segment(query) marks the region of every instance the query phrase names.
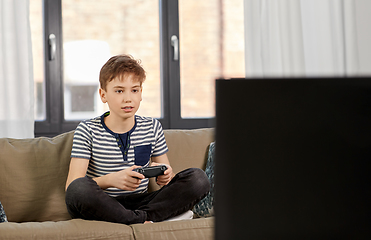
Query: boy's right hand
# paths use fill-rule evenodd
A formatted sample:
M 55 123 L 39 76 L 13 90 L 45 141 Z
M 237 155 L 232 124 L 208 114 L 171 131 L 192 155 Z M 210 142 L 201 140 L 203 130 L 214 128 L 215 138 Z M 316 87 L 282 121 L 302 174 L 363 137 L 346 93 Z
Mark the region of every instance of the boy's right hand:
M 109 181 L 108 184 L 119 189 L 125 190 L 132 191 L 136 190 L 139 186 L 141 182 L 141 180 L 145 178 L 144 177 L 143 175 L 137 172 L 133 171 L 133 169 L 141 167 L 139 166 L 135 166 L 135 165 L 131 167 L 117 172 L 106 175 L 108 178 L 107 180 Z

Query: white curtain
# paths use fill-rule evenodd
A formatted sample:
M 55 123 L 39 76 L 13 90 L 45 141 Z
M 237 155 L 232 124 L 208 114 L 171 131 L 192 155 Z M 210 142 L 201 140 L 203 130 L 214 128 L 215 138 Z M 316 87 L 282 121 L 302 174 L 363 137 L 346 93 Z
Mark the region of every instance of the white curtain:
M 31 39 L 29 17 L 29 0 L 0 0 L 0 85 L 1 89 L 0 100 L 0 137 L 21 138 L 30 138 L 34 137 L 34 88 L 33 73 Z
M 355 4 L 353 0 L 245 0 L 245 34 L 246 76 L 262 77 L 267 76 L 339 76 L 356 74 L 359 68 L 355 18 Z

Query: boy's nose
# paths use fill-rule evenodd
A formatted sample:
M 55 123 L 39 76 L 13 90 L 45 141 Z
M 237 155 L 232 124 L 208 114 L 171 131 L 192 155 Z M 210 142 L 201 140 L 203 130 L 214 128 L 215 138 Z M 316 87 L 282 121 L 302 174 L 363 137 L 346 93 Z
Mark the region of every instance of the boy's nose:
M 131 102 L 131 94 L 125 94 L 123 98 L 123 101 L 126 102 Z

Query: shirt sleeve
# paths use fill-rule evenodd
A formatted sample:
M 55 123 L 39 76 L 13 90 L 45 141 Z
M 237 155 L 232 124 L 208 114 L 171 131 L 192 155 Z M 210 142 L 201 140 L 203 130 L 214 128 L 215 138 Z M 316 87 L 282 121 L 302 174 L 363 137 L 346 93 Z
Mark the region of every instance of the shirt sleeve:
M 153 119 L 154 123 L 155 142 L 155 147 L 152 156 L 157 157 L 155 156 L 160 156 L 168 152 L 168 149 L 163 131 L 161 123 L 156 119 Z
M 74 134 L 71 154 L 71 158 L 78 158 L 91 159 L 92 149 L 92 135 L 90 130 L 86 122 L 82 121 L 77 127 Z

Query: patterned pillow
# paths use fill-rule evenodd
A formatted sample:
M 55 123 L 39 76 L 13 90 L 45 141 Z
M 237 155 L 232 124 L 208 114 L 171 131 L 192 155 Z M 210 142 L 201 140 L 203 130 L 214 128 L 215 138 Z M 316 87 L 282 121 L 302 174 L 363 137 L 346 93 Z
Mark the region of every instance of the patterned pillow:
M 6 216 L 2 205 L 0 201 L 0 223 L 5 222 L 7 222 L 7 217 Z
M 213 142 L 209 145 L 209 149 L 207 162 L 205 172 L 208 177 L 210 181 L 211 187 L 210 191 L 207 196 L 194 206 L 193 210 L 194 214 L 198 217 L 209 217 L 214 215 L 214 211 L 213 207 L 214 203 L 214 166 L 215 146 L 215 142 Z

